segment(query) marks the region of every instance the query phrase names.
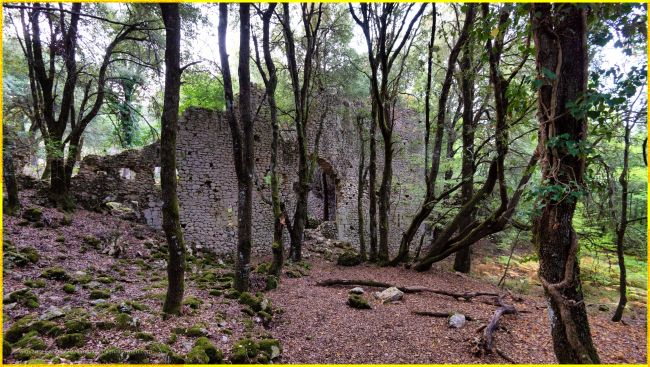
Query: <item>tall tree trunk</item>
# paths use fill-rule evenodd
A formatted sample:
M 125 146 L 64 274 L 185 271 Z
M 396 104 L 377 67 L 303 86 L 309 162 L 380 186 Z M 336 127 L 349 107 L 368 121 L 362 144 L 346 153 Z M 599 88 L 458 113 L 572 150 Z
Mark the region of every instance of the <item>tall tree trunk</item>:
M 365 166 L 365 139 L 363 117 L 361 116 L 357 116 L 357 124 L 360 142 L 360 154 L 358 168 L 358 187 L 357 198 L 358 220 L 359 249 L 361 258 L 364 262 L 367 258 L 365 238 L 365 227 L 363 203 L 363 197 L 365 182 L 364 172 Z
M 392 180 L 392 162 L 393 158 L 392 135 L 392 128 L 390 129 L 382 129 L 382 135 L 384 143 L 384 157 L 382 177 L 379 193 L 379 211 L 378 215 L 379 237 L 378 259 L 379 264 L 386 264 L 389 260 L 388 240 L 389 224 L 390 201 Z M 390 118 L 390 112 L 380 109 L 379 113 L 383 113 L 385 124 Z
M 235 272 L 234 288 L 240 291 L 247 291 L 249 287 L 250 262 L 252 235 L 252 197 L 254 166 L 254 155 L 253 122 L 251 108 L 250 56 L 250 4 L 240 3 L 240 41 L 239 64 L 238 72 L 240 89 L 239 100 L 239 108 L 241 124 L 243 132 L 242 140 L 241 175 L 238 179 L 239 196 L 238 201 L 238 242 Z
M 626 271 L 624 253 L 624 243 L 626 230 L 628 222 L 627 220 L 628 212 L 628 181 L 629 161 L 630 139 L 631 127 L 626 121 L 624 141 L 624 150 L 623 169 L 619 178 L 619 182 L 621 185 L 621 211 L 620 220 L 618 224 L 616 234 L 617 234 L 616 245 L 619 268 L 619 292 L 620 296 L 617 308 L 612 318 L 615 322 L 621 321 L 622 317 L 627 302 L 626 291 Z
M 263 35 L 262 44 L 263 52 L 266 68 L 268 72 L 268 78 L 264 71 L 258 55 L 256 53 L 256 58 L 259 70 L 265 85 L 270 112 L 270 116 L 272 129 L 271 158 L 270 172 L 271 176 L 271 200 L 274 218 L 274 227 L 272 249 L 273 259 L 270 272 L 279 278 L 284 259 L 284 253 L 283 232 L 286 218 L 283 217 L 282 202 L 280 197 L 279 182 L 277 168 L 279 136 L 279 125 L 277 119 L 277 106 L 275 97 L 275 93 L 277 85 L 277 71 L 271 53 L 270 42 L 270 22 L 277 4 L 272 2 L 265 11 L 261 14 L 263 23 Z
M 179 103 L 179 97 L 181 78 L 180 56 L 181 22 L 178 4 L 170 3 L 165 3 L 160 5 L 166 32 L 165 65 L 165 83 L 163 109 L 161 121 L 161 149 L 160 153 L 161 167 L 161 186 L 163 202 L 163 229 L 167 238 L 169 258 L 167 266 L 168 282 L 167 292 L 163 307 L 163 313 L 170 315 L 178 315 L 181 311 L 184 289 L 185 256 L 186 252 L 179 217 L 179 205 L 177 193 L 176 160 L 176 143 L 178 123 Z
M 534 241 L 539 253 L 540 265 L 539 274 L 549 305 L 548 310 L 555 353 L 559 363 L 600 363 L 599 357 L 592 341 L 579 274 L 578 239 L 571 223 L 576 206 L 577 195 L 582 189 L 585 160 L 581 155 L 570 155 L 565 145 L 549 147 L 548 142 L 561 136 L 569 137 L 565 140 L 580 144 L 586 139 L 587 123 L 586 118 L 575 118 L 566 107 L 568 102 L 577 102 L 587 90 L 588 70 L 586 9 L 570 4 L 532 4 L 530 13 L 535 44 L 538 76 L 544 83 L 539 90 L 539 100 L 538 117 L 540 121 L 539 140 L 540 163 L 542 174 L 542 184 L 562 191 L 562 198 L 554 200 L 547 196 L 542 198 L 541 214 L 535 220 Z M 549 71 L 555 75 L 549 78 Z
M 4 186 L 7 192 L 7 199 L 6 204 L 3 208 L 5 213 L 9 215 L 15 215 L 19 213 L 21 205 L 18 194 L 18 186 L 12 152 L 13 150 L 13 139 L 9 137 L 10 132 L 5 134 L 3 153 L 3 179 Z
M 376 175 L 377 171 L 376 166 L 376 133 L 377 121 L 375 116 L 376 112 L 376 105 L 374 101 L 372 103 L 372 114 L 370 122 L 369 162 L 369 183 L 368 187 L 369 205 L 369 235 L 370 239 L 369 258 L 370 262 L 377 262 L 377 249 L 378 245 L 377 240 L 377 207 L 376 184 Z
M 465 205 L 470 201 L 474 194 L 474 184 L 473 180 L 474 172 L 474 152 L 475 122 L 473 116 L 474 86 L 474 77 L 472 67 L 472 48 L 470 42 L 466 42 L 463 46 L 463 53 L 460 61 L 461 77 L 461 88 L 463 108 L 462 143 L 463 143 L 462 154 L 461 175 L 462 179 L 461 192 L 461 204 Z M 455 254 L 453 270 L 465 273 L 469 273 L 471 268 L 471 246 L 461 250 Z M 474 210 L 469 215 L 465 216 L 459 226 L 463 230 L 469 226 L 474 220 Z

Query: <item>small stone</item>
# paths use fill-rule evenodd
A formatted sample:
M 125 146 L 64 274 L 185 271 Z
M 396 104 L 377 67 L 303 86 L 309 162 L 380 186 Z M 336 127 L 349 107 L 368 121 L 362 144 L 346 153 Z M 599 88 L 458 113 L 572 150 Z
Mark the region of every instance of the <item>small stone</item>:
M 466 319 L 465 315 L 456 313 L 451 316 L 450 316 L 448 321 L 449 327 L 458 329 L 463 327 L 466 323 Z
M 78 271 L 74 272 L 74 275 L 78 277 L 82 277 L 87 275 L 87 273 L 83 271 Z
M 107 300 L 105 299 L 95 299 L 90 301 L 90 304 L 95 305 L 103 304 L 107 302 Z
M 39 315 L 39 320 L 51 320 L 60 317 L 64 316 L 65 314 L 61 309 L 53 305 L 48 308 L 46 312 L 40 316 Z
M 228 336 L 224 335 L 221 337 L 221 341 L 224 343 L 227 343 L 229 340 Z
M 364 294 L 364 292 L 363 288 L 359 287 L 355 287 L 349 291 L 349 293 L 356 294 Z
M 382 300 L 383 303 L 393 302 L 401 300 L 403 297 L 404 293 L 397 288 L 395 287 L 390 287 L 379 293 L 376 297 L 381 300 Z

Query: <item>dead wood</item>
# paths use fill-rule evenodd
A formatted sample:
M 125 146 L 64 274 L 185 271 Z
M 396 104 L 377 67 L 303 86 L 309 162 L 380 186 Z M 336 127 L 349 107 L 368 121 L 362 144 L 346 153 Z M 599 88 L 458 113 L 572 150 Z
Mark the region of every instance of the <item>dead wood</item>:
M 511 359 L 494 347 L 494 331 L 499 328 L 499 321 L 504 314 L 516 314 L 517 312 L 516 308 L 512 305 L 505 303 L 503 297 L 499 297 L 498 301 L 500 306 L 495 312 L 489 323 L 483 328 L 483 336 L 478 339 L 473 353 L 479 356 L 495 352 L 505 359 L 513 363 Z M 482 330 L 480 329 L 476 331 Z
M 451 312 L 447 312 L 427 311 L 413 311 L 410 313 L 421 316 L 436 317 L 443 318 L 447 318 L 453 315 L 455 313 Z M 467 321 L 471 321 L 476 320 L 470 316 L 466 315 L 464 315 Z
M 474 292 L 456 293 L 448 291 L 419 286 L 398 286 L 387 283 L 370 280 L 337 279 L 336 279 L 327 279 L 316 283 L 320 286 L 334 286 L 338 285 L 359 286 L 363 286 L 383 288 L 395 287 L 405 293 L 417 293 L 428 292 L 447 296 L 455 298 L 457 300 L 461 300 L 469 301 L 475 297 L 484 296 L 491 296 L 498 297 L 499 293 L 487 292 Z

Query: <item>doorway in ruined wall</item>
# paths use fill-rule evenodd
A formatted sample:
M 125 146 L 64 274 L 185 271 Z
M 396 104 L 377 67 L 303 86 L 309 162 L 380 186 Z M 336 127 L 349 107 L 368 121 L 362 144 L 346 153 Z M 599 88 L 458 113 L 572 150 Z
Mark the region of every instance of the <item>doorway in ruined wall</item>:
M 309 195 L 309 200 L 308 209 L 309 217 L 315 219 L 319 222 L 326 221 L 336 221 L 337 197 L 337 177 L 331 164 L 320 157 L 317 162 L 318 164 L 314 171 L 312 180 L 311 189 Z

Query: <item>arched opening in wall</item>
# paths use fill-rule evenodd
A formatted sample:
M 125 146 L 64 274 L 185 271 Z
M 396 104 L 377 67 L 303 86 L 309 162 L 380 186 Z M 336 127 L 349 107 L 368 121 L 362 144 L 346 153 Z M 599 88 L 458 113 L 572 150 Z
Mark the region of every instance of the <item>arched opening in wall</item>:
M 324 159 L 319 158 L 317 162 L 318 164 L 314 171 L 312 179 L 311 190 L 309 194 L 309 202 L 308 209 L 309 217 L 322 221 L 336 221 L 337 193 L 337 178 L 334 172 L 332 165 Z

